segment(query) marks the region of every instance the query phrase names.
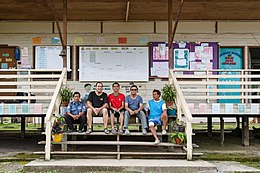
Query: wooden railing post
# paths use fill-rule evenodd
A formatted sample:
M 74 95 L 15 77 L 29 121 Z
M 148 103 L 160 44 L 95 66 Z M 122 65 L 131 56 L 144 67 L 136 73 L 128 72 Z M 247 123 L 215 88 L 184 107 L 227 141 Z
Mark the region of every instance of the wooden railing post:
M 46 138 L 45 153 L 45 160 L 50 160 L 51 158 L 51 120 L 47 120 L 46 123 Z
M 185 131 L 186 130 L 187 146 L 187 160 L 192 160 L 193 147 L 192 146 L 192 125 L 190 121 L 186 118 L 186 127 Z
M 170 80 L 170 84 L 173 84 L 176 91 L 177 99 L 177 116 L 181 121 L 182 119 L 182 115 L 183 113 L 186 119 L 186 127 L 185 131 L 187 140 L 187 146 L 185 149 L 187 153 L 187 160 L 192 160 L 193 149 L 192 142 L 192 122 L 193 118 L 190 111 L 188 107 L 185 99 L 182 92 L 177 80 L 172 70 L 170 70 L 171 77 Z

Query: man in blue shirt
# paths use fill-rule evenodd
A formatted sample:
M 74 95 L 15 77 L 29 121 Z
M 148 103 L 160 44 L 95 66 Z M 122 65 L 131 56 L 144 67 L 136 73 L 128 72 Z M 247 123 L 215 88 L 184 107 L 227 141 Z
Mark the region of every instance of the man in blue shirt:
M 125 100 L 125 113 L 124 122 L 125 134 L 127 135 L 131 134 L 130 133 L 128 129 L 128 126 L 129 120 L 131 116 L 136 116 L 141 120 L 142 128 L 142 132 L 145 136 L 147 133 L 146 128 L 148 127 L 147 124 L 147 120 L 145 115 L 143 111 L 143 100 L 141 96 L 137 95 L 138 89 L 139 88 L 135 85 L 132 85 L 130 88 L 131 94 L 126 97 Z
M 163 121 L 163 129 L 162 134 L 164 135 L 167 133 L 166 130 L 168 116 L 167 115 L 167 110 L 166 105 L 164 101 L 160 99 L 161 92 L 158 90 L 153 90 L 153 99 L 148 101 L 147 106 L 147 108 L 150 110 L 149 115 L 149 117 L 147 111 L 146 114 L 148 117 L 148 121 L 150 129 L 155 139 L 155 140 L 154 144 L 158 144 L 160 143 L 160 139 L 159 141 L 155 128 L 155 125 L 161 125 Z
M 74 123 L 78 123 L 80 124 L 79 129 L 79 133 L 82 133 L 83 131 L 84 124 L 86 123 L 86 115 L 85 117 L 86 108 L 84 104 L 80 101 L 80 93 L 78 92 L 74 92 L 73 97 L 73 101 L 71 102 L 70 103 L 67 108 L 67 113 L 65 115 L 65 119 L 68 126 L 68 133 L 73 132 L 73 125 Z

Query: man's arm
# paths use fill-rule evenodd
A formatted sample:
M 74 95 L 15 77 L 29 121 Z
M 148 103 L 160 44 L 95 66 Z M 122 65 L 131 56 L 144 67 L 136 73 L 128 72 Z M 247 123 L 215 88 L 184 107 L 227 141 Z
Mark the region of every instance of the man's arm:
M 125 109 L 129 111 L 129 112 L 132 111 L 128 106 L 128 103 L 125 103 Z
M 83 104 L 82 102 L 82 112 L 79 113 L 79 118 L 81 116 L 85 116 L 86 108 Z

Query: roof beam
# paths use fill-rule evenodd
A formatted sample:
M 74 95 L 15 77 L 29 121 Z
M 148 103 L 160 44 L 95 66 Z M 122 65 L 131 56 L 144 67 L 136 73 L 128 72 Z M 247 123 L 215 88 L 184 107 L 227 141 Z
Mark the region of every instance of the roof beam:
M 130 0 L 127 0 L 126 7 L 126 16 L 125 20 L 127 23 L 129 15 L 129 14 Z
M 178 24 L 182 9 L 184 2 L 184 0 L 181 0 L 180 6 L 178 11 L 175 23 L 173 31 L 172 36 L 170 43 L 169 47 L 170 46 L 171 49 L 172 45 L 174 38 L 175 35 L 177 30 Z

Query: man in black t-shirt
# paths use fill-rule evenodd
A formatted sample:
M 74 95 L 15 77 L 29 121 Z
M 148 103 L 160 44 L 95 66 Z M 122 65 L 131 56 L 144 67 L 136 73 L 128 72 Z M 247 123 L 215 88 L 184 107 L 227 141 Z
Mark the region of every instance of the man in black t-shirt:
M 97 82 L 96 85 L 96 90 L 91 92 L 90 93 L 87 100 L 88 109 L 87 109 L 88 127 L 88 131 L 87 129 L 86 133 L 89 134 L 92 132 L 92 122 L 93 116 L 103 116 L 104 129 L 104 133 L 109 134 L 109 130 L 107 129 L 108 117 L 108 109 L 107 111 L 108 105 L 108 99 L 107 94 L 102 91 L 103 90 L 103 86 L 102 82 Z

